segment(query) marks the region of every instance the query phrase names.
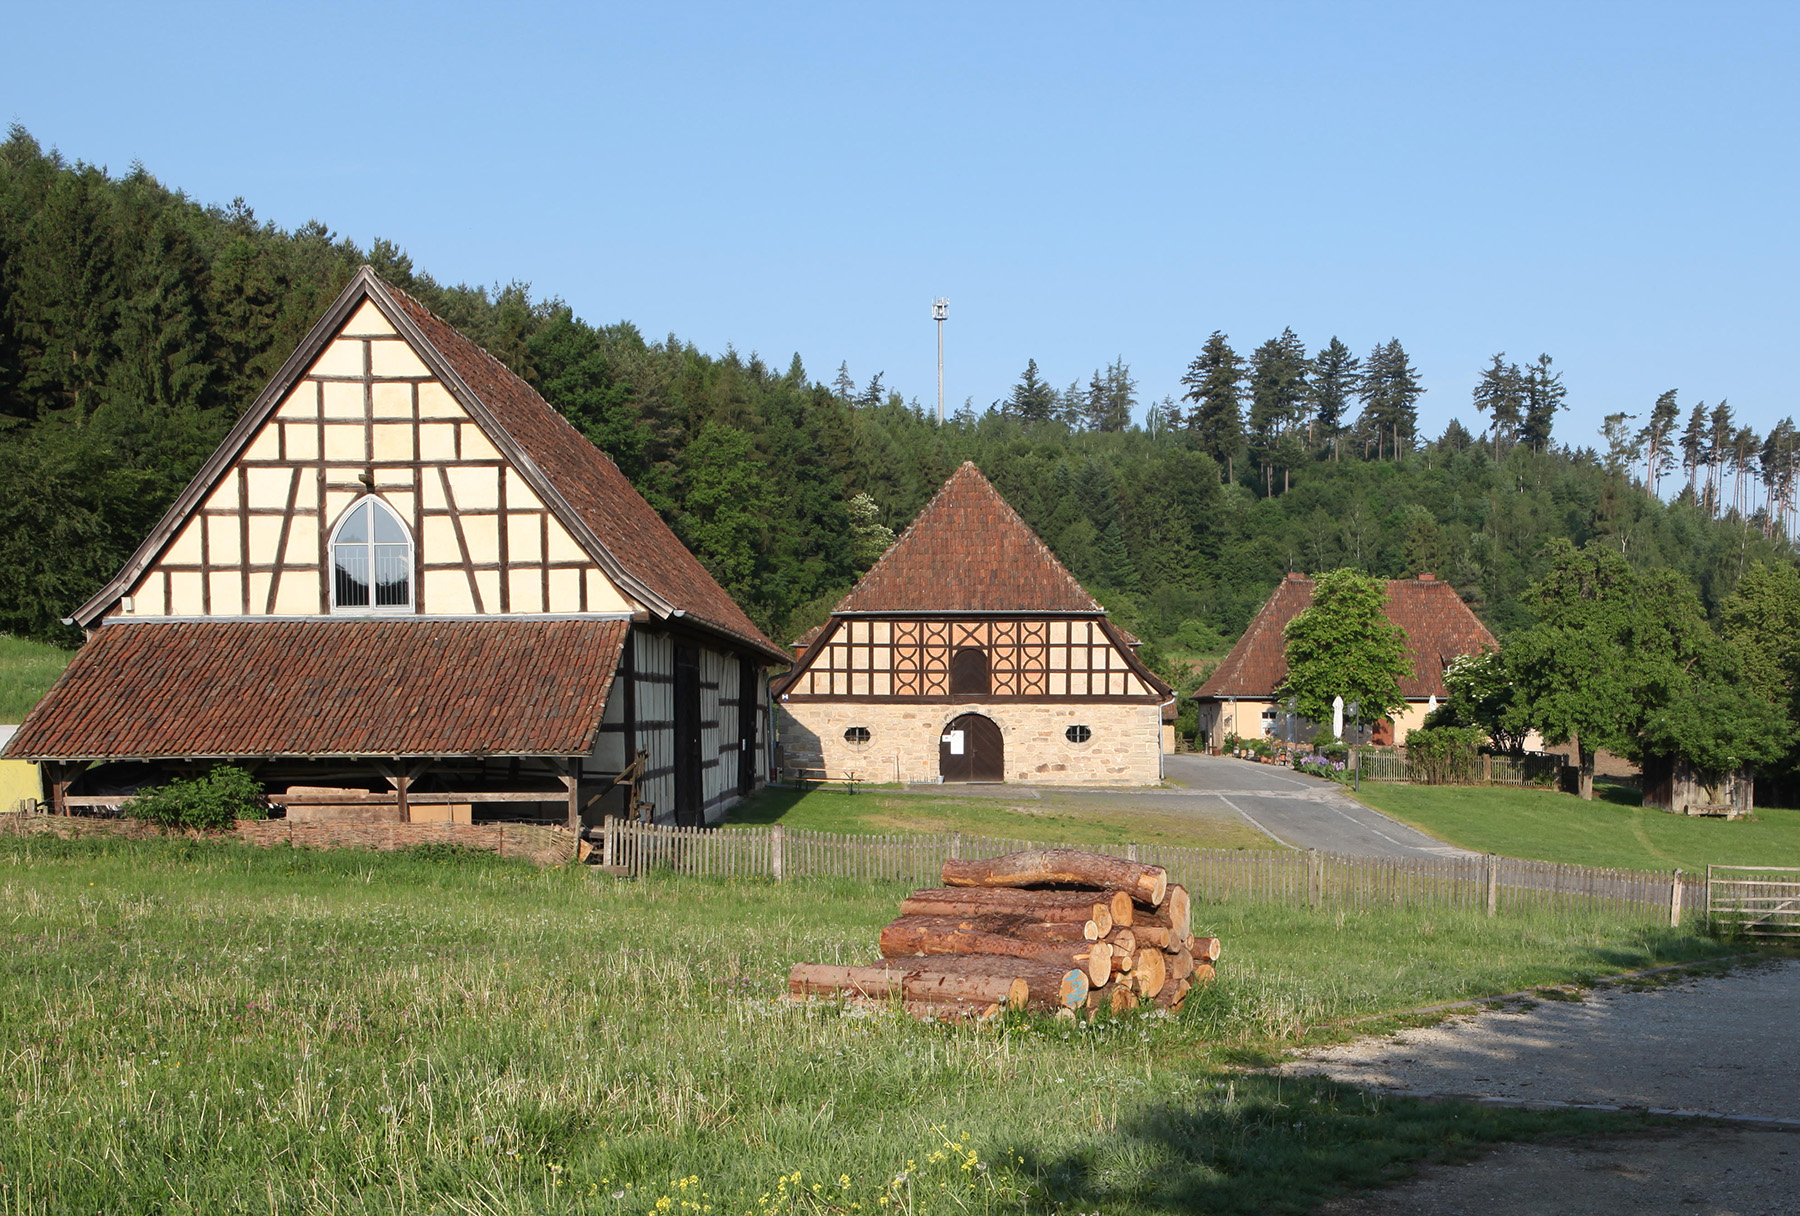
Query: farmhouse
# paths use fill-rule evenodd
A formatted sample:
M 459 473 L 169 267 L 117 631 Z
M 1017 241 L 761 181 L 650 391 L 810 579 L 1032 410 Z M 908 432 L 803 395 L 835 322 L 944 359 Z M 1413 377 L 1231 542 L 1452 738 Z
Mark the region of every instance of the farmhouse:
M 141 784 L 224 760 L 248 766 L 294 817 L 374 817 L 400 821 L 541 818 L 574 825 L 632 805 L 662 821 L 709 823 L 767 778 L 769 737 L 767 671 L 787 661 L 676 538 L 612 463 L 506 367 L 366 267 L 361 269 L 116 577 L 72 616 L 90 636 L 62 678 L 22 725 L 5 754 L 44 763 L 55 809 L 110 804 Z
M 1161 778 L 1163 712 L 1172 691 L 1135 656 L 1135 641 L 1123 634 L 971 462 L 961 466 L 896 542 L 832 612 L 827 623 L 801 643 L 795 669 L 776 683 L 784 765 L 867 781 L 948 782 L 1151 783 Z
M 1314 583 L 1302 574 L 1289 573 L 1195 697 L 1199 713 L 1198 728 L 1216 748 L 1228 733 L 1255 739 L 1276 731 L 1281 718 L 1279 688 L 1287 673 L 1284 630 L 1288 623 L 1312 602 Z M 1378 744 L 1404 742 L 1406 734 L 1422 725 L 1432 700 L 1448 696 L 1442 672 L 1456 657 L 1499 648 L 1493 636 L 1449 585 L 1424 572 L 1414 579 L 1389 581 L 1386 617 L 1404 630 L 1413 671 L 1400 684 L 1407 706 L 1397 717 L 1373 723 L 1373 741 Z

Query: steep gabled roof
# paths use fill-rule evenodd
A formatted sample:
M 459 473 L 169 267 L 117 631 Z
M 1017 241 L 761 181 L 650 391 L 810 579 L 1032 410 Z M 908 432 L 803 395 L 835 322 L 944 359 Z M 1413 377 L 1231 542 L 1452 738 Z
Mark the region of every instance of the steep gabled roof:
M 483 621 L 413 618 L 140 622 L 112 623 L 94 633 L 12 739 L 7 754 L 36 759 L 246 758 L 272 756 L 586 755 L 594 744 L 629 624 L 622 620 L 512 618 Z
M 120 572 L 72 617 L 85 626 L 99 617 L 160 554 L 193 509 L 242 452 L 274 410 L 358 306 L 369 300 L 388 319 L 593 559 L 624 592 L 660 617 L 682 617 L 748 644 L 782 662 L 785 651 L 765 637 L 631 485 L 617 466 L 519 377 L 408 294 L 386 283 L 367 266 L 360 269 Z
M 893 545 L 835 609 L 835 613 L 1000 612 L 1104 613 L 1102 608 L 1081 586 L 971 461 L 962 464 Z
M 1401 681 L 1401 694 L 1408 699 L 1448 696 L 1442 672 L 1457 656 L 1498 649 L 1498 642 L 1449 585 L 1426 573 L 1413 580 L 1389 580 L 1386 616 L 1405 631 L 1413 672 Z M 1284 631 L 1286 624 L 1311 604 L 1315 583 L 1301 574 L 1289 574 L 1273 593 L 1224 660 L 1195 695 L 1204 698 L 1240 697 L 1271 700 L 1287 674 Z

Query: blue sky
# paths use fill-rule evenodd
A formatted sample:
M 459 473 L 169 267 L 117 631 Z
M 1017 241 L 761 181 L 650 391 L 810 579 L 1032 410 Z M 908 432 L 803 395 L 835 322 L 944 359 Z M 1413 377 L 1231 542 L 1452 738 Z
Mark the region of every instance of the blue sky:
M 948 296 L 947 397 L 984 404 L 1004 394 L 1030 357 L 1059 385 L 1123 355 L 1148 399 L 1170 393 L 1209 332 L 1223 328 L 1243 353 L 1289 324 L 1315 349 L 1335 333 L 1360 352 L 1398 335 L 1424 375 L 1423 428 L 1474 417 L 1468 391 L 1491 353 L 1553 354 L 1571 392 L 1560 435 L 1587 443 L 1608 411 L 1642 413 L 1660 390 L 1680 388 L 1684 406 L 1725 397 L 1759 429 L 1800 408 L 1787 368 L 1796 328 L 1796 128 L 1800 123 L 1800 4 L 682 5 L 8 5 L 0 113 L 70 156 L 124 171 L 133 160 L 205 202 L 242 197 L 283 227 L 318 218 L 361 243 L 386 236 L 442 281 L 525 280 L 597 323 L 625 318 L 718 352 L 729 343 L 783 365 L 794 351 L 824 380 L 841 361 L 929 404 L 936 393 L 931 298 Z

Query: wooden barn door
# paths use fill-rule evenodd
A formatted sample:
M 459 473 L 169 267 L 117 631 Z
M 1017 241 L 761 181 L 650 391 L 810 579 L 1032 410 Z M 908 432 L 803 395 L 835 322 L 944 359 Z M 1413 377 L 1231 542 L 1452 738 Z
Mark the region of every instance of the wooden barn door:
M 677 824 L 684 826 L 699 826 L 702 821 L 702 752 L 699 655 L 696 647 L 678 644 L 675 648 L 673 713 L 674 721 L 674 808 Z
M 970 713 L 959 716 L 947 726 L 940 742 L 940 772 L 944 782 L 1000 782 L 1004 780 L 1004 745 L 1001 730 L 993 720 L 982 715 Z

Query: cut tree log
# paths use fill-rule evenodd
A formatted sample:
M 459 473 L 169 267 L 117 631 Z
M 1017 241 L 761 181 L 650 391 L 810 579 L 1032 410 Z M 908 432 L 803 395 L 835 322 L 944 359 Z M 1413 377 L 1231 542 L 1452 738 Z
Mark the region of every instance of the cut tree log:
M 1028 989 L 1027 1008 L 1051 1008 L 1058 1004 L 1080 1003 L 1091 984 L 1084 966 L 1071 967 L 995 955 L 930 955 L 879 960 L 873 967 L 911 974 L 952 974 L 1023 979 Z
M 1196 962 L 1194 971 L 1190 978 L 1191 982 L 1195 984 L 1209 982 L 1215 978 L 1215 970 L 1212 964 L 1208 963 Z
M 1019 915 L 1043 923 L 1066 922 L 1095 925 L 1097 936 L 1103 937 L 1118 924 L 1117 907 L 1122 903 L 1129 917 L 1131 906 L 1130 895 L 1089 892 L 1037 891 L 1010 888 L 936 888 L 917 891 L 902 901 L 899 910 L 901 915 L 954 916 L 964 917 L 991 914 Z
M 1167 955 L 1166 970 L 1171 980 L 1185 980 L 1192 975 L 1195 965 L 1191 952 L 1186 946 Z
M 1178 1012 L 1192 986 L 1187 979 L 1169 982 L 1152 1000 L 1157 1007 L 1173 1012 Z
M 1135 1008 L 1138 1002 L 1138 996 L 1124 983 L 1112 983 L 1104 987 L 1091 990 L 1086 1001 L 1086 1008 L 1090 1016 L 1104 1009 L 1113 1013 L 1123 1013 Z
M 1058 943 L 1022 941 L 1006 934 L 968 927 L 963 920 L 948 917 L 904 916 L 883 928 L 878 939 L 881 952 L 886 959 L 914 955 L 998 955 L 1066 965 L 1083 965 L 1093 982 L 1103 984 L 1112 967 L 1113 946 L 1105 942 Z
M 1215 937 L 1196 937 L 1191 940 L 1189 948 L 1196 962 L 1215 962 L 1219 959 L 1222 949 L 1220 940 Z
M 1155 908 L 1166 900 L 1168 882 L 1166 869 L 1094 853 L 1068 849 L 1026 850 L 993 859 L 944 861 L 941 872 L 944 885 L 955 887 L 1000 887 L 1021 888 L 1062 884 L 1128 891 L 1136 901 Z
M 1145 947 L 1137 952 L 1130 975 L 1131 987 L 1140 995 L 1147 998 L 1153 998 L 1165 987 L 1167 979 L 1166 956 L 1161 950 L 1151 947 Z
M 982 1005 L 971 1003 L 906 1000 L 901 1003 L 901 1009 L 907 1014 L 920 1020 L 932 1019 L 942 1021 L 984 1020 L 998 1015 L 1003 1007 L 997 1004 Z M 890 1002 L 856 998 L 849 1003 L 870 1008 L 885 1009 L 890 1007 Z
M 880 1000 L 901 997 L 910 1000 L 994 1004 L 1023 1009 L 1030 996 L 1028 981 L 1018 977 L 937 971 L 904 971 L 887 967 L 846 967 L 805 963 L 796 965 L 789 973 L 789 991 L 796 995 L 842 995 Z
M 1103 940 L 1113 945 L 1117 951 L 1130 955 L 1134 955 L 1140 947 L 1141 943 L 1135 931 L 1131 929 L 1116 929 Z

